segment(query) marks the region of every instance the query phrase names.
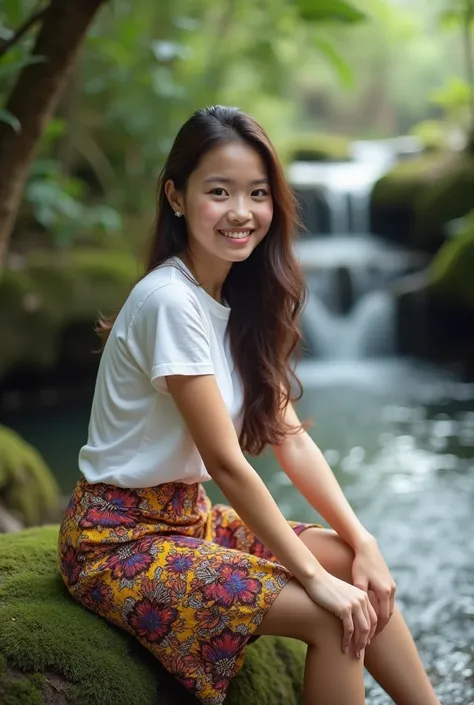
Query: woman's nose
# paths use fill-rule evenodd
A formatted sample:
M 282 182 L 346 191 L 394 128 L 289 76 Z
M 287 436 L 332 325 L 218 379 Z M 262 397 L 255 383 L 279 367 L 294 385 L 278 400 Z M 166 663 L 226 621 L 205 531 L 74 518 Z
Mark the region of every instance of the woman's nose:
M 234 221 L 243 222 L 247 221 L 251 218 L 251 214 L 247 203 L 242 200 L 237 203 L 233 204 L 233 207 L 229 211 L 229 219 Z

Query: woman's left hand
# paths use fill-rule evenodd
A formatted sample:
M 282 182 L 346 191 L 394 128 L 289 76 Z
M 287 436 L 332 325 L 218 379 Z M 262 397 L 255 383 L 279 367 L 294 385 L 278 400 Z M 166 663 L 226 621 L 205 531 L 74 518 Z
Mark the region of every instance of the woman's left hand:
M 352 574 L 353 584 L 366 592 L 372 592 L 376 599 L 373 605 L 378 618 L 376 634 L 380 633 L 388 623 L 394 611 L 396 585 L 391 575 L 375 539 L 371 539 L 355 547 L 355 557 L 352 567 Z

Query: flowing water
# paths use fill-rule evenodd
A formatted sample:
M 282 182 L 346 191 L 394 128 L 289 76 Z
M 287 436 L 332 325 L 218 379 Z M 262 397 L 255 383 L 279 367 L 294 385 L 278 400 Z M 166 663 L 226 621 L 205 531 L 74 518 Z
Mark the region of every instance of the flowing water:
M 398 586 L 398 599 L 443 705 L 474 705 L 474 385 L 466 384 L 438 369 L 413 361 L 396 358 L 395 311 L 391 285 L 396 278 L 423 265 L 415 256 L 382 244 L 368 234 L 346 233 L 345 238 L 336 235 L 303 241 L 299 251 L 311 294 L 302 320 L 308 353 L 297 369 L 305 391 L 298 405 L 299 416 L 315 420 L 310 433 L 323 452 L 362 522 L 377 538 Z M 28 412 L 23 408 L 3 408 L 2 419 L 36 445 L 50 465 L 64 493 L 69 494 L 79 476 L 76 465 L 77 453 L 87 434 L 89 400 L 86 404 L 51 406 Z M 287 518 L 309 521 L 321 520 L 282 472 L 270 451 L 250 461 L 261 475 Z M 367 676 L 368 705 L 389 705 L 388 696 Z M 330 203 L 340 203 L 351 195 L 339 186 L 328 190 Z M 357 172 L 367 194 L 377 171 L 374 166 L 370 174 Z M 359 199 L 359 224 L 369 222 L 363 199 Z M 223 499 L 216 485 L 209 483 L 207 489 L 214 502 Z M 347 219 L 338 206 L 331 216 L 331 222 Z M 326 171 L 326 184 L 338 181 Z M 346 179 L 353 194 L 354 179 Z

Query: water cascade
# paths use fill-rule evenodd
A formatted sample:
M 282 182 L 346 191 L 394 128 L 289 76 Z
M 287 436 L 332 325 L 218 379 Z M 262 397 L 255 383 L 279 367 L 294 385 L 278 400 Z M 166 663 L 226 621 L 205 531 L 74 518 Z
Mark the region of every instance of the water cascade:
M 396 337 L 395 304 L 391 291 L 393 282 L 402 275 L 416 271 L 425 265 L 425 256 L 395 247 L 370 234 L 370 220 L 369 209 L 370 195 L 375 181 L 395 163 L 400 152 L 415 151 L 417 145 L 406 139 L 400 139 L 372 142 L 359 141 L 352 144 L 352 161 L 340 163 L 293 163 L 289 171 L 289 178 L 302 205 L 303 216 L 308 234 L 303 234 L 297 245 L 297 253 L 305 273 L 309 295 L 302 318 L 302 326 L 307 350 L 312 357 L 329 360 L 358 359 L 393 355 L 396 351 Z

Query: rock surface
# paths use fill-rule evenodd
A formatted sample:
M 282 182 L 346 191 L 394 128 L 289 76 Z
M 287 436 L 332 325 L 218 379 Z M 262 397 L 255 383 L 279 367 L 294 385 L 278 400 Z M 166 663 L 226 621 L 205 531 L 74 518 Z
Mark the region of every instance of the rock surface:
M 0 424 L 0 532 L 15 532 L 26 526 L 31 526 L 52 520 L 57 514 L 60 499 L 59 488 L 49 468 L 40 454 L 35 448 L 14 431 Z
M 0 535 L 0 702 L 10 705 L 199 705 L 197 701 L 164 672 L 157 661 L 130 636 L 86 610 L 69 596 L 57 571 L 56 562 L 57 524 L 44 527 L 28 529 L 15 534 Z M 265 637 L 248 646 L 245 666 L 231 684 L 225 705 L 297 705 L 302 682 L 305 646 L 293 640 Z

